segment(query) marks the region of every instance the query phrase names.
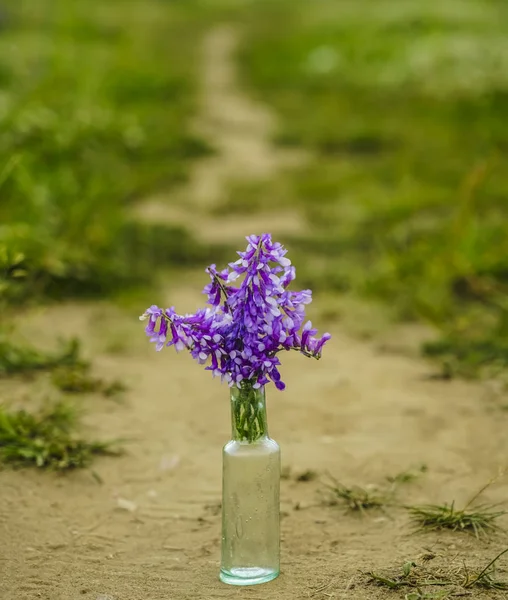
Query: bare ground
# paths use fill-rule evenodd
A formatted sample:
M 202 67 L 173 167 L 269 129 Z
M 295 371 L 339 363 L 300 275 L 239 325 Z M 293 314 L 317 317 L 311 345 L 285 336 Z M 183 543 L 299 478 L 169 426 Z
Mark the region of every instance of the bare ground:
M 368 583 L 363 571 L 387 569 L 419 556 L 429 546 L 446 560 L 479 568 L 508 544 L 504 533 L 487 543 L 464 534 L 412 533 L 406 513 L 401 507 L 359 516 L 319 503 L 320 480 L 302 483 L 291 479 L 282 481 L 282 575 L 270 584 L 242 589 L 228 587 L 218 581 L 220 527 L 221 447 L 229 436 L 228 391 L 185 356 L 155 353 L 144 339 L 137 317 L 106 303 L 51 307 L 25 318 L 23 326 L 41 341 L 71 332 L 82 337 L 101 375 L 124 378 L 131 386 L 124 405 L 93 396 L 82 399 L 93 434 L 129 440 L 125 457 L 99 460 L 94 467 L 104 482 L 99 486 L 88 471 L 63 477 L 29 471 L 0 471 L 0 600 L 187 600 L 193 598 L 353 599 L 404 598 L 403 591 L 389 592 Z M 428 380 L 429 365 L 416 359 L 377 350 L 372 343 L 352 339 L 334 325 L 334 337 L 321 361 L 315 364 L 298 355 L 285 356 L 284 373 L 289 388 L 284 393 L 268 390 L 270 433 L 282 445 L 283 463 L 297 473 L 312 468 L 322 475 L 328 470 L 346 484 L 382 484 L 386 476 L 425 462 L 429 472 L 399 491 L 399 502 L 462 502 L 508 464 L 508 418 L 485 385 Z M 214 138 L 221 153 L 199 165 L 188 188 L 175 198 L 155 198 L 138 210 L 144 218 L 181 219 L 209 237 L 224 235 L 241 243 L 242 235 L 261 229 L 279 233 L 304 226 L 297 214 L 288 219 L 274 212 L 248 221 L 214 221 L 207 213 L 207 206 L 216 201 L 232 176 L 268 178 L 295 158 L 276 154 L 267 141 L 273 121 L 266 109 L 250 101 L 238 88 L 231 59 L 236 33 L 225 28 L 212 31 L 204 44 L 203 113 L 198 125 Z M 161 293 L 160 302 L 191 310 L 202 302 L 203 274 L 190 274 L 169 297 Z M 1 394 L 21 403 L 25 394 L 44 394 L 44 381 L 28 383 L 2 381 Z M 489 502 L 505 501 L 508 496 L 508 481 L 503 478 L 485 494 Z M 476 593 L 472 597 L 506 597 L 506 593 Z

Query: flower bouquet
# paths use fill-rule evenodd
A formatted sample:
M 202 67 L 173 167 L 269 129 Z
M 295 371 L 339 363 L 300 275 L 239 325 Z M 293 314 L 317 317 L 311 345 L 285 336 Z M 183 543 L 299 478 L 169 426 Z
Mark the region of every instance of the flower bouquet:
M 158 350 L 172 346 L 178 351 L 187 350 L 197 362 L 228 383 L 230 390 L 232 425 L 232 438 L 223 448 L 222 552 L 220 577 L 223 582 L 236 585 L 248 585 L 270 581 L 279 575 L 279 518 L 280 448 L 268 435 L 264 387 L 272 381 L 278 390 L 286 389 L 279 371 L 281 352 L 295 350 L 308 357 L 319 359 L 324 345 L 331 337 L 327 332 L 319 339 L 310 321 L 305 322 L 305 306 L 313 300 L 311 290 L 291 291 L 287 288 L 295 278 L 295 269 L 281 244 L 272 241 L 270 234 L 247 236 L 248 246 L 244 252 L 238 252 L 239 259 L 220 272 L 213 264 L 206 269 L 211 281 L 204 289 L 209 305 L 193 314 L 178 315 L 173 307 L 165 310 L 153 305 L 139 318 L 149 320 L 145 330 Z

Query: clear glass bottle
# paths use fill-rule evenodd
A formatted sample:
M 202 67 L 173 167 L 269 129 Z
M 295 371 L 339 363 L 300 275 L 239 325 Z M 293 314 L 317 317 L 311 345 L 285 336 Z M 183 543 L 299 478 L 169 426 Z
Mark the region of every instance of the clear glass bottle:
M 277 577 L 280 570 L 280 532 L 279 528 L 280 512 L 280 447 L 268 435 L 264 387 L 255 390 L 249 382 L 243 382 L 241 388 L 231 387 L 232 439 L 224 446 L 223 453 L 222 543 L 222 550 L 220 579 L 225 583 L 236 585 L 251 585 L 267 582 Z

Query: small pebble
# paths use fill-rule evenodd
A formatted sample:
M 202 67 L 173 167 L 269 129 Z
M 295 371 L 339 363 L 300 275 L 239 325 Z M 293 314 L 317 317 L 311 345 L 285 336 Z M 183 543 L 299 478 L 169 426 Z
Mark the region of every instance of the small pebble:
M 159 468 L 163 471 L 167 471 L 174 470 L 180 463 L 180 456 L 176 455 L 171 456 L 165 455 L 161 458 Z
M 118 499 L 117 497 L 117 507 L 123 510 L 126 510 L 130 512 L 135 512 L 138 508 L 136 503 L 127 499 L 119 497 Z

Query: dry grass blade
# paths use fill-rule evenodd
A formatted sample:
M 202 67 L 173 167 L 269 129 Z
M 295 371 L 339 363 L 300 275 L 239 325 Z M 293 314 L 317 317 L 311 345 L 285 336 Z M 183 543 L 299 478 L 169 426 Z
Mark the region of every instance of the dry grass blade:
M 407 561 L 402 567 L 401 572 L 391 577 L 381 575 L 374 572 L 367 572 L 372 581 L 391 589 L 398 589 L 404 587 L 410 587 L 418 589 L 427 586 L 436 586 L 440 587 L 454 584 L 447 578 L 443 578 L 440 573 L 433 573 L 420 567 L 413 561 Z M 443 591 L 438 591 L 439 597 L 442 597 Z
M 421 590 L 417 590 L 405 595 L 403 600 L 444 600 L 450 597 L 450 593 L 446 591 L 432 592 L 428 593 Z
M 495 573 L 495 566 L 500 557 L 507 553 L 508 553 L 508 547 L 495 557 L 474 579 L 470 580 L 468 574 L 466 574 L 466 581 L 464 584 L 465 588 L 479 587 L 481 588 L 501 590 L 508 590 L 508 582 L 497 581 L 493 576 Z
M 424 563 L 419 565 L 412 561 L 408 561 L 395 574 L 383 575 L 373 572 L 366 573 L 372 582 L 391 590 L 397 590 L 408 588 L 414 590 L 405 595 L 406 600 L 418 600 L 439 598 L 444 599 L 472 593 L 472 589 L 476 588 L 494 590 L 508 590 L 508 582 L 500 581 L 494 577 L 496 564 L 501 557 L 508 552 L 508 547 L 492 559 L 478 574 L 473 574 L 465 564 L 457 565 L 447 564 L 431 568 Z M 422 591 L 428 587 L 430 591 Z

